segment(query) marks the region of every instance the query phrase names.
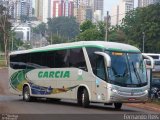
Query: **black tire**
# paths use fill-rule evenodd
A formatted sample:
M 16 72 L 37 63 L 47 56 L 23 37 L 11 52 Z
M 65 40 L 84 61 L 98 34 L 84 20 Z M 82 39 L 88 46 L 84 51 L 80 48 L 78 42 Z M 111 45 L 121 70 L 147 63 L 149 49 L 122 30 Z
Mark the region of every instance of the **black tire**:
M 23 100 L 27 102 L 31 102 L 33 99 L 34 98 L 30 96 L 30 90 L 28 86 L 25 86 L 23 90 Z
M 122 106 L 122 103 L 114 103 L 115 108 L 116 110 L 120 110 Z
M 82 96 L 82 100 L 81 98 L 82 102 L 82 106 L 85 108 L 89 107 L 90 102 L 89 99 L 89 95 L 87 89 L 83 89 Z
M 77 95 L 77 102 L 79 106 L 82 106 L 82 97 L 83 91 L 79 91 Z

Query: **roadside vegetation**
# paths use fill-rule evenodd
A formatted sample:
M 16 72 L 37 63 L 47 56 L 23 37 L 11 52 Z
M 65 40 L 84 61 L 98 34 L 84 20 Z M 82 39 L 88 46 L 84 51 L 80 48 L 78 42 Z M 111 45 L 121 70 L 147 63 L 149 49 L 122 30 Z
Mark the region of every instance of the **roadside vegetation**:
M 153 101 L 152 103 L 160 105 L 160 100 L 156 101 Z
M 148 103 L 152 103 L 158 105 L 160 105 L 160 99 L 158 100 L 159 99 L 155 99 L 153 100 L 150 99 L 149 98 Z
M 0 60 L 0 69 L 2 67 L 6 67 L 5 62 L 5 60 Z
M 0 68 L 3 67 L 7 66 L 5 65 L 5 61 L 4 56 L 0 55 Z

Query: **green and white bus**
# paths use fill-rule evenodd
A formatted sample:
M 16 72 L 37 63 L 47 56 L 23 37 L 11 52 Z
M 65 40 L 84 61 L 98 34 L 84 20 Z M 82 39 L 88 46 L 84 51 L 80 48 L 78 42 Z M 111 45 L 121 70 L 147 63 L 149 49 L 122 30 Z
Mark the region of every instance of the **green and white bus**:
M 84 107 L 88 107 L 90 103 L 94 102 L 99 103 L 110 104 L 114 104 L 116 109 L 120 109 L 123 103 L 132 103 L 143 102 L 147 101 L 148 97 L 148 93 L 149 87 L 146 73 L 146 69 L 142 54 L 139 49 L 133 46 L 125 44 L 109 42 L 99 41 L 82 41 L 80 42 L 68 43 L 51 45 L 44 47 L 21 51 L 18 51 L 10 53 L 10 57 L 9 78 L 10 82 L 9 87 L 11 92 L 15 94 L 22 95 L 25 101 L 31 101 L 36 98 L 50 98 L 58 100 L 63 99 L 70 99 L 77 100 L 78 104 Z

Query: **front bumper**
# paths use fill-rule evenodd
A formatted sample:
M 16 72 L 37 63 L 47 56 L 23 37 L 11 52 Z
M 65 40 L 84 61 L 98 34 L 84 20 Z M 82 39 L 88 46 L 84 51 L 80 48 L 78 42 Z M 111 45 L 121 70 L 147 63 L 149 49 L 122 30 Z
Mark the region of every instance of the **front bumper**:
M 130 92 L 125 92 L 113 90 L 112 92 L 111 90 L 109 101 L 111 103 L 119 102 L 128 103 L 139 103 L 146 102 L 148 99 L 148 90 L 146 90 L 142 92 L 134 92 L 136 93 Z

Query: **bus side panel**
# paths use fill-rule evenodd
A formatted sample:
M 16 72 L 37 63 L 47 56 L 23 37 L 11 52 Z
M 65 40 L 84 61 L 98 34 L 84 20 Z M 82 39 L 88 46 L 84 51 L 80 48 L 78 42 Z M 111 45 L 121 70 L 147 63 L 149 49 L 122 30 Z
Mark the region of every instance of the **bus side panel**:
M 25 79 L 20 79 L 23 78 L 24 78 L 25 74 L 24 72 L 20 72 L 23 70 L 15 70 L 11 68 L 9 68 L 9 83 L 8 81 L 9 85 L 9 91 L 14 94 L 18 95 L 22 95 L 22 92 L 23 84 L 26 82 Z
M 53 69 L 36 69 L 31 71 L 27 73 L 26 77 L 30 83 L 31 84 L 32 92 L 33 95 L 43 97 L 59 98 L 76 99 L 77 97 L 77 90 L 79 86 L 83 84 L 87 86 L 91 92 L 92 90 L 92 82 L 95 82 L 91 75 L 84 71 L 76 68 L 55 68 Z

